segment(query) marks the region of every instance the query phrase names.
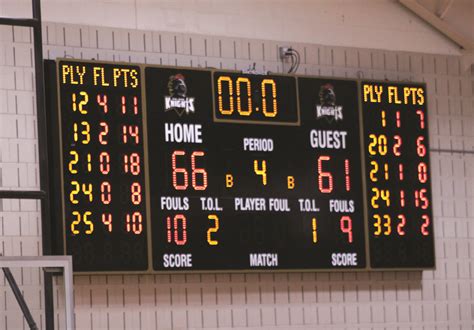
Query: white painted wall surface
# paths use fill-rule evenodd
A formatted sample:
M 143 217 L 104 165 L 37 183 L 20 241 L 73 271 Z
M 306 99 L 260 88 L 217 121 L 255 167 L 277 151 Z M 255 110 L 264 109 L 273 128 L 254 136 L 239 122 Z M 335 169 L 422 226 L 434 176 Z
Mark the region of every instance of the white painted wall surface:
M 108 10 L 103 20 L 80 13 L 81 8 L 68 5 L 66 10 L 80 16 L 81 24 L 45 23 L 43 29 L 45 57 L 52 58 L 62 56 L 189 66 L 210 66 L 241 70 L 256 62 L 258 68 L 282 72 L 284 67 L 277 57 L 278 44 L 292 44 L 303 56 L 299 73 L 352 78 L 362 74 L 365 78 L 424 81 L 428 86 L 434 217 L 437 270 L 422 272 L 297 273 L 117 276 L 75 276 L 76 318 L 78 329 L 135 329 L 238 328 L 287 329 L 291 328 L 322 329 L 474 329 L 474 99 L 474 77 L 471 72 L 461 72 L 459 56 L 445 55 L 456 50 L 453 45 L 418 21 L 413 23 L 420 35 L 410 32 L 410 26 L 392 33 L 400 35 L 396 51 L 368 49 L 366 44 L 356 45 L 355 38 L 351 47 L 337 47 L 330 43 L 317 42 L 308 33 L 294 40 L 290 34 L 285 42 L 274 41 L 282 36 L 260 27 L 250 39 L 232 36 L 232 30 L 223 30 L 224 36 L 215 36 L 202 29 L 200 34 L 183 33 L 194 26 L 190 23 L 179 23 L 180 17 L 204 1 L 186 1 L 190 6 L 182 12 L 172 7 L 185 1 L 166 2 L 168 26 L 164 30 L 177 29 L 179 33 L 156 31 L 161 25 L 136 28 L 139 24 L 152 24 L 151 19 L 130 19 L 135 7 L 124 1 L 120 7 L 114 0 L 100 2 L 84 1 L 83 9 L 94 4 Z M 25 28 L 0 27 L 0 188 L 5 189 L 35 189 L 39 188 L 36 123 L 33 80 L 31 32 Z M 0 253 L 7 255 L 40 255 L 41 226 L 38 202 L 3 200 L 0 204 Z M 16 270 L 15 274 L 37 319 L 43 324 L 42 279 L 39 271 Z M 0 276 L 0 329 L 25 329 L 26 325 L 4 280 Z M 196 18 L 206 15 L 227 25 L 225 1 L 214 1 L 198 13 Z M 395 7 L 393 1 L 372 1 L 380 6 L 377 13 L 391 23 L 386 9 Z M 62 330 L 61 293 L 57 291 L 57 326 Z M 56 1 L 56 9 L 64 21 L 73 22 L 73 14 L 61 14 L 63 2 Z M 2 11 L 22 8 L 9 0 L 0 2 Z M 404 22 L 414 18 L 407 11 L 393 9 L 402 16 L 392 19 Z M 332 16 L 341 9 L 338 1 L 327 13 Z M 53 1 L 45 1 L 44 14 L 52 10 Z M 301 20 L 301 31 L 311 26 L 314 22 Z M 275 16 L 283 2 L 274 1 Z M 355 16 L 352 0 L 345 3 Z M 243 1 L 234 6 L 245 8 L 250 2 Z M 437 151 L 438 149 L 459 150 L 455 153 Z M 301 1 L 287 1 L 289 8 Z M 426 46 L 425 53 L 420 53 L 420 43 Z M 121 21 L 111 14 L 121 12 Z M 336 32 L 338 42 L 345 38 Z M 345 34 L 350 34 L 353 29 L 346 27 Z M 384 25 L 369 20 L 367 24 Z M 427 54 L 430 50 L 443 55 Z
M 440 54 L 459 54 L 459 48 L 439 33 L 432 30 L 429 26 L 403 7 L 395 0 L 42 0 L 44 21 L 145 30 L 203 34 L 207 35 L 313 43 L 336 46 L 371 48 L 393 50 L 413 51 Z M 31 15 L 30 0 L 1 0 L 0 5 L 0 15 Z

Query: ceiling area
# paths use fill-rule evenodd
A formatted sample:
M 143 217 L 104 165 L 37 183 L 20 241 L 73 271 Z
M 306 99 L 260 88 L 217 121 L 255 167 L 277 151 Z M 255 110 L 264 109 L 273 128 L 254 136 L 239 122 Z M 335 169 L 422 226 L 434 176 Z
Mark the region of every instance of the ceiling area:
M 428 23 L 455 43 L 462 49 L 463 54 L 462 59 L 463 69 L 468 70 L 474 63 L 474 0 L 398 0 L 399 3 Z

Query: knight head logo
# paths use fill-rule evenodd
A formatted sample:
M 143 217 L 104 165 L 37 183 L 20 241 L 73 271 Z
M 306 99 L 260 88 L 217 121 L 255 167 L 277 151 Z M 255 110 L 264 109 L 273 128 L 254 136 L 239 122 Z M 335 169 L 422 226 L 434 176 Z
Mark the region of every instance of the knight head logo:
M 316 118 L 324 118 L 330 123 L 343 119 L 343 112 L 342 114 L 343 107 L 336 105 L 336 95 L 334 86 L 330 83 L 326 83 L 321 86 L 319 90 L 319 104 L 316 104 Z
M 195 112 L 194 103 L 194 98 L 190 97 L 187 97 L 187 87 L 184 75 L 178 73 L 178 74 L 169 77 L 168 86 L 168 90 L 169 96 L 165 96 L 165 111 L 174 110 L 180 117 L 184 113 L 189 114 Z
M 329 83 L 322 85 L 319 92 L 320 104 L 323 106 L 335 106 L 336 98 L 333 85 Z
M 187 89 L 184 76 L 181 74 L 177 74 L 173 76 L 170 76 L 168 84 L 169 95 L 173 97 L 179 97 L 183 98 L 186 97 Z

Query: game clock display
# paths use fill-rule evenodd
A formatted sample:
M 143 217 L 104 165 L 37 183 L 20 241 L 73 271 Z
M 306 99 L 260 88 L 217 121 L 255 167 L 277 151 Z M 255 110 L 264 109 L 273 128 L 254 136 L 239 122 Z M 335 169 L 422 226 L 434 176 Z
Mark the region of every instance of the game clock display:
M 53 227 L 57 253 L 73 255 L 74 271 L 85 273 L 281 270 L 349 270 L 405 268 L 418 269 L 434 267 L 434 257 L 429 170 L 426 95 L 424 86 L 419 84 L 382 83 L 344 79 L 282 75 L 254 75 L 229 71 L 58 59 L 45 62 L 47 103 L 50 113 L 51 165 L 58 172 L 53 174 L 53 208 L 58 210 Z

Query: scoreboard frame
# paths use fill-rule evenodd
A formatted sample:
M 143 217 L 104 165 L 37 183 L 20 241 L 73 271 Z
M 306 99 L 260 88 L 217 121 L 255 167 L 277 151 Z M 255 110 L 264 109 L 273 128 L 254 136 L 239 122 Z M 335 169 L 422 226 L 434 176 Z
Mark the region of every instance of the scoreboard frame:
M 295 79 L 297 110 L 297 123 L 248 121 L 231 119 L 223 120 L 216 117 L 216 109 L 212 108 L 212 122 L 225 123 L 277 125 L 278 126 L 301 126 L 301 113 L 299 95 L 299 78 L 309 78 L 335 80 L 355 81 L 357 85 L 358 99 L 359 136 L 361 164 L 362 202 L 362 209 L 364 225 L 365 247 L 365 267 L 357 268 L 340 267 L 328 268 L 265 268 L 223 269 L 211 270 L 195 269 L 153 270 L 151 209 L 150 202 L 150 169 L 149 162 L 147 120 L 147 101 L 145 68 L 177 69 L 210 72 L 212 100 L 215 106 L 214 72 L 228 72 L 233 74 L 246 75 L 243 71 L 223 69 L 136 63 L 78 59 L 70 58 L 57 58 L 44 61 L 45 88 L 47 116 L 49 153 L 48 157 L 50 177 L 52 217 L 51 221 L 52 254 L 57 255 L 66 255 L 66 230 L 64 172 L 63 145 L 61 121 L 61 103 L 59 66 L 62 61 L 111 65 L 135 66 L 139 68 L 140 74 L 140 83 L 143 135 L 143 140 L 145 199 L 145 208 L 147 232 L 146 239 L 148 266 L 146 270 L 82 271 L 74 271 L 76 276 L 81 275 L 174 274 L 195 274 L 254 273 L 341 272 L 392 271 L 413 271 L 436 270 L 435 234 L 434 223 L 435 216 L 431 217 L 430 235 L 432 239 L 433 267 L 415 267 L 375 268 L 371 266 L 370 239 L 370 232 L 368 214 L 367 176 L 366 171 L 367 167 L 365 154 L 367 146 L 364 139 L 365 130 L 363 116 L 362 82 L 373 83 L 389 83 L 393 85 L 416 85 L 423 88 L 425 92 L 425 100 L 424 107 L 428 113 L 428 102 L 426 82 L 392 81 L 370 79 L 306 75 L 296 75 L 276 73 L 269 73 L 268 76 L 290 77 Z M 426 120 L 426 137 L 428 168 L 428 175 L 432 179 L 429 133 L 429 120 Z M 431 203 L 430 210 L 432 210 L 432 185 L 428 197 Z

